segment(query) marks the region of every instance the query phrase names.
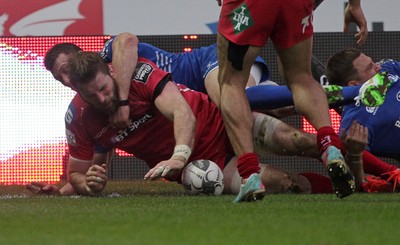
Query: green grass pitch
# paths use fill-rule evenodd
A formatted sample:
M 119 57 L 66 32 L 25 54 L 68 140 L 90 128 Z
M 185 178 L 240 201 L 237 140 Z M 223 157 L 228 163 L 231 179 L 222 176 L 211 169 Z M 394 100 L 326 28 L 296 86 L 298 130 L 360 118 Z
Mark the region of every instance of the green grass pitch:
M 131 182 L 109 182 L 103 197 L 51 197 L 30 195 L 22 186 L 0 186 L 0 244 L 114 244 L 208 244 L 313 244 L 317 245 L 364 244 L 398 244 L 398 223 L 400 215 L 400 195 L 395 193 L 391 194 L 356 194 L 344 199 L 339 199 L 332 195 L 268 195 L 262 202 L 233 204 L 234 196 L 185 196 L 180 185 L 159 181 L 155 182 L 133 181 Z

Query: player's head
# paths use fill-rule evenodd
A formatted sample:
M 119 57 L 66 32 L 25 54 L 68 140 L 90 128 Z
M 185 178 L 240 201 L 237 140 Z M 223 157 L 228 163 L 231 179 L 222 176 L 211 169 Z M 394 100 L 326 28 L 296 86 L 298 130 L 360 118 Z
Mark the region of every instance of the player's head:
M 71 58 L 70 59 L 68 65 L 69 75 L 69 79 L 72 83 L 73 86 L 78 92 L 84 100 L 96 108 L 109 115 L 115 113 L 118 108 L 119 102 L 119 93 L 117 83 L 111 74 L 112 70 L 102 59 L 98 53 L 94 52 L 80 52 Z
M 374 63 L 371 57 L 367 56 L 358 50 L 353 48 L 349 48 L 341 51 L 333 55 L 328 61 L 326 67 L 326 73 L 329 83 L 344 86 L 358 85 L 363 83 L 367 81 L 375 75 L 381 68 L 379 64 Z
M 72 88 L 68 77 L 68 73 L 67 66 L 69 58 L 73 56 L 82 51 L 80 47 L 72 43 L 60 43 L 55 45 L 47 51 L 44 60 L 44 64 L 46 69 L 50 71 L 55 79 L 59 81 L 64 85 Z

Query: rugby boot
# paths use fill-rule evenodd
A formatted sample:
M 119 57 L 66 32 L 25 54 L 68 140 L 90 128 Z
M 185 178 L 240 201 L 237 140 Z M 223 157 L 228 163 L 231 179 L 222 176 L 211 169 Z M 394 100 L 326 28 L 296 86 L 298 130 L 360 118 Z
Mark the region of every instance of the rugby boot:
M 322 156 L 323 161 L 327 168 L 328 174 L 331 179 L 333 186 L 334 191 L 339 198 L 343 198 L 348 196 L 354 193 L 356 188 L 355 184 L 355 180 L 353 175 L 347 165 L 339 149 L 334 146 L 329 146 Z
M 265 197 L 265 189 L 261 181 L 261 179 L 260 174 L 254 173 L 247 179 L 245 183 L 240 186 L 240 191 L 234 201 L 236 203 L 243 202 L 245 201 L 250 202 L 254 201 L 261 200 Z

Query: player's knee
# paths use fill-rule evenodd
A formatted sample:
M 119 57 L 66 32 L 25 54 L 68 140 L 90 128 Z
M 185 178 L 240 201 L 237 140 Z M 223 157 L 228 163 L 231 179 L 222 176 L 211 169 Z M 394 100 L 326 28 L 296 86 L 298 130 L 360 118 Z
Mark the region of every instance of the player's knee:
M 238 45 L 230 41 L 229 42 L 228 49 L 228 53 L 227 57 L 228 59 L 231 63 L 233 67 L 234 68 L 239 71 L 243 70 L 243 65 L 244 57 L 249 47 L 249 45 Z
M 253 137 L 255 149 L 257 153 L 261 156 L 265 156 L 269 153 L 273 152 L 272 148 L 276 143 L 274 139 L 278 125 L 282 122 L 277 119 L 260 113 L 254 113 L 253 116 L 254 116 Z

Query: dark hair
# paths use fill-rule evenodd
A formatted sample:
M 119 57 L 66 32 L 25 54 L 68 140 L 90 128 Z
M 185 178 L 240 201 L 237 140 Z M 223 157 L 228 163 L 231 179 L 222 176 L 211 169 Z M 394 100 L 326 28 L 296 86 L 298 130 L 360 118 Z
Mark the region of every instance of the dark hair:
M 79 52 L 83 50 L 78 46 L 72 43 L 60 43 L 55 45 L 46 52 L 44 59 L 44 64 L 46 69 L 50 71 L 53 69 L 55 61 L 59 56 L 61 54 L 74 54 Z
M 79 85 L 83 85 L 88 83 L 94 80 L 99 71 L 105 74 L 109 74 L 109 70 L 108 66 L 97 52 L 80 52 L 74 56 L 70 58 L 68 65 L 69 69 L 69 77 L 72 84 L 77 89 Z
M 357 71 L 353 65 L 354 60 L 361 55 L 361 51 L 354 48 L 347 48 L 335 54 L 329 58 L 325 69 L 327 78 L 329 83 L 338 85 L 343 86 L 347 86 L 347 83 L 351 80 L 357 80 Z

